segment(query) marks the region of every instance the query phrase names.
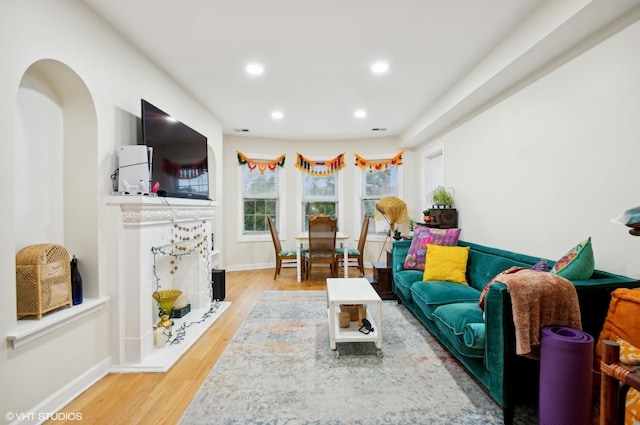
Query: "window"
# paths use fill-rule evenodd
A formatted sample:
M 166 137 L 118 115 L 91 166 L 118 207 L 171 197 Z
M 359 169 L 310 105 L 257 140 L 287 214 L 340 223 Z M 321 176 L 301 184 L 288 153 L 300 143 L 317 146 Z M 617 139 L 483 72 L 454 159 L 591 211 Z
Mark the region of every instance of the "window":
M 338 173 L 334 173 L 328 176 L 318 176 L 302 173 L 302 193 L 303 231 L 308 230 L 308 220 L 309 216 L 320 214 L 325 214 L 331 216 L 337 216 L 338 206 Z
M 204 193 L 206 194 L 208 190 L 208 173 L 204 173 L 196 177 L 191 178 L 185 177 L 180 176 L 177 181 L 178 188 L 184 192 L 190 192 L 200 194 Z M 180 173 L 184 175 L 184 170 Z
M 376 171 L 370 172 L 368 169 L 362 170 L 361 205 L 362 211 L 375 219 L 370 221 L 369 233 L 386 233 L 389 228 L 387 221 L 376 221 L 375 206 L 380 199 L 390 196 L 398 196 L 398 167 L 391 167 L 384 171 Z
M 280 172 L 279 166 L 273 171 L 268 169 L 261 173 L 258 169 L 251 170 L 246 165 L 242 167 L 242 189 L 243 234 L 269 232 L 267 217 L 271 215 L 278 224 L 278 211 L 280 196 L 279 184 Z

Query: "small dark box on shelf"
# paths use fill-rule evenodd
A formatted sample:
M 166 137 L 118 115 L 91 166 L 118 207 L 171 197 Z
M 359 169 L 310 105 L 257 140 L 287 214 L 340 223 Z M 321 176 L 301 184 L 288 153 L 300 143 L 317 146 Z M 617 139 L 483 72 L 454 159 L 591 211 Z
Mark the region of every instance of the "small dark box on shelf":
M 171 318 L 181 318 L 187 315 L 191 310 L 191 306 L 192 305 L 188 304 L 187 305 L 179 309 L 173 309 L 171 313 Z

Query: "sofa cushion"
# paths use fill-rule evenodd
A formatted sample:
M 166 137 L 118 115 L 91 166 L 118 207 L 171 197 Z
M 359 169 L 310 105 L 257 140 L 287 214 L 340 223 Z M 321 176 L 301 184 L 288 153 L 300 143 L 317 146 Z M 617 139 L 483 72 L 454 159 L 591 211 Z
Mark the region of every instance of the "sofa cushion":
M 435 309 L 442 305 L 454 303 L 467 303 L 471 302 L 477 305 L 477 301 L 479 297 L 480 291 L 467 285 L 461 285 L 456 283 L 443 281 L 421 281 L 413 284 L 410 290 L 414 301 L 428 319 L 432 320 L 432 314 Z
M 445 246 L 456 246 L 461 229 L 457 228 L 447 229 L 440 229 L 430 228 L 423 225 L 419 225 L 415 228 L 410 248 L 405 258 L 404 265 L 404 269 L 424 270 L 427 244 L 431 244 Z
M 469 247 L 453 246 L 442 246 L 427 244 L 426 260 L 423 280 L 428 281 L 448 281 L 467 285 L 466 276 L 467 263 L 469 252 Z
M 484 324 L 482 313 L 475 302 L 470 303 L 458 303 L 442 305 L 435 309 L 432 314 L 435 325 L 445 336 L 458 352 L 466 356 L 482 358 L 484 354 L 484 344 L 480 347 L 476 345 L 471 347 L 466 344 L 464 338 L 464 330 L 467 325 L 472 324 Z
M 408 301 L 412 301 L 412 294 L 410 290 L 414 283 L 422 281 L 423 275 L 423 271 L 413 270 L 404 270 L 393 274 L 394 285 L 395 291 L 400 292 L 403 298 L 404 298 Z
M 479 302 L 478 304 L 480 309 L 484 310 L 484 299 L 491 285 L 495 280 L 495 276 L 486 284 L 480 295 Z M 546 259 L 542 259 L 535 264 L 535 265 L 531 267 L 531 270 L 543 272 L 547 272 L 549 271 Z M 518 266 L 513 266 L 516 267 Z
M 594 256 L 591 243 L 591 237 L 576 245 L 554 264 L 551 272 L 570 280 L 588 280 L 591 276 L 594 270 Z
M 467 323 L 463 330 L 463 340 L 467 347 L 478 349 L 484 349 L 486 340 L 486 329 L 484 321 L 483 323 Z
M 472 248 L 470 252 L 467 264 L 467 283 L 480 291 L 486 286 L 486 284 L 490 281 L 498 274 L 514 266 L 525 267 L 530 267 L 536 262 L 527 263 L 493 254 L 476 251 Z

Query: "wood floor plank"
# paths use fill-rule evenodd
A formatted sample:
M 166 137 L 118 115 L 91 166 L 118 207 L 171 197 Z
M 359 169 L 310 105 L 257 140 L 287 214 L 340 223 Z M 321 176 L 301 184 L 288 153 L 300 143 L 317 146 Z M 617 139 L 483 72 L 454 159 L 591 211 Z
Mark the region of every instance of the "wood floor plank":
M 324 270 L 314 271 L 310 281 L 297 282 L 295 269 L 283 268 L 278 278 L 273 280 L 273 269 L 226 272 L 226 300 L 232 302 L 231 306 L 212 324 L 192 347 L 166 373 L 131 373 L 109 374 L 95 384 L 62 409 L 61 412 L 82 414 L 82 424 L 173 424 L 177 423 L 211 370 L 224 351 L 227 345 L 253 308 L 264 291 L 279 290 L 283 291 L 296 290 L 326 290 Z M 55 425 L 66 424 L 77 424 L 78 421 L 55 420 Z M 349 268 L 350 277 L 360 277 L 357 268 Z M 46 423 L 53 424 L 53 420 Z

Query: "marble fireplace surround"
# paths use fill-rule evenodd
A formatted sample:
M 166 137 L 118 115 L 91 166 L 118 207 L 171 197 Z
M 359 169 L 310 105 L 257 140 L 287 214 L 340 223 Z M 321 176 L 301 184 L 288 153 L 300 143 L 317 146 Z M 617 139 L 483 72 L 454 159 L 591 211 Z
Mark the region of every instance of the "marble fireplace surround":
M 168 369 L 180 356 L 213 322 L 228 307 L 225 302 L 214 315 L 196 326 L 189 326 L 187 339 L 179 344 L 154 349 L 153 338 L 153 325 L 158 322 L 157 305 L 151 294 L 157 289 L 154 272 L 160 276 L 161 289 L 179 289 L 186 293 L 187 302 L 191 304 L 191 312 L 182 319 L 177 319 L 175 328 L 185 321 L 198 321 L 209 309 L 211 303 L 210 280 L 209 276 L 213 253 L 210 240 L 216 205 L 213 201 L 132 195 L 108 197 L 107 220 L 109 224 L 108 250 L 110 259 L 115 263 L 108 266 L 112 274 L 109 278 L 112 371 L 116 372 L 163 371 Z M 154 255 L 152 248 L 160 248 L 168 253 L 175 244 L 174 225 L 188 228 L 197 227 L 197 235 L 207 235 L 208 263 L 200 252 L 195 250 L 190 254 L 180 258 L 178 270 L 171 274 L 170 258 L 162 258 L 161 254 Z

